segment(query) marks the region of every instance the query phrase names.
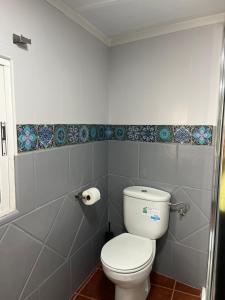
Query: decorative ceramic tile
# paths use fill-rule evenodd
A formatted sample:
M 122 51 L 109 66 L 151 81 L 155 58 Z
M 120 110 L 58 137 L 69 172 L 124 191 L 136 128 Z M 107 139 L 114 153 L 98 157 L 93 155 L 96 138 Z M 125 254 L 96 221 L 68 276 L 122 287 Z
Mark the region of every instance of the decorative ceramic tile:
M 25 125 L 18 125 L 17 128 L 17 138 L 18 148 L 18 152 L 22 152 L 31 151 L 37 150 L 38 146 L 38 126 L 36 125 L 31 125 L 27 124 Z
M 183 144 L 184 143 L 191 143 L 191 130 L 192 130 L 191 126 L 175 126 L 173 127 L 174 137 L 174 142 Z
M 192 143 L 198 145 L 211 145 L 212 143 L 212 130 L 213 130 L 212 126 L 207 126 L 201 125 L 203 126 L 194 126 L 192 130 Z
M 77 125 L 71 125 L 73 124 L 67 126 L 68 136 L 68 144 L 75 144 L 79 143 L 79 126 Z
M 138 141 L 140 140 L 140 136 L 141 132 L 140 131 L 140 126 L 136 125 L 129 125 L 127 128 L 127 139 L 133 141 Z
M 98 135 L 97 133 L 97 139 L 101 141 L 101 140 L 105 140 L 105 126 L 103 125 L 98 125 L 97 130 Z
M 115 125 L 114 127 L 113 125 L 114 133 L 114 139 L 119 140 L 126 140 L 126 126 L 124 125 Z
M 91 141 L 95 141 L 97 140 L 97 136 L 98 132 L 97 131 L 98 125 L 92 125 L 88 126 L 89 128 L 89 140 Z
M 38 125 L 38 148 L 40 149 L 44 149 L 53 147 L 54 135 L 54 125 Z
M 101 124 L 99 125 L 95 124 L 91 125 L 81 124 L 70 124 L 68 125 L 64 124 L 48 125 L 50 124 L 42 125 L 27 124 L 25 125 L 17 125 L 17 134 L 18 152 L 34 151 L 40 149 L 47 149 L 52 147 L 56 147 L 97 141 L 110 140 L 151 142 L 184 143 L 198 145 L 211 145 L 213 136 L 213 126 L 207 126 L 203 125 L 199 126 L 190 126 L 182 125 L 176 126 L 158 125 L 160 126 L 152 125 L 105 125 Z
M 54 143 L 56 147 L 62 146 L 67 144 L 68 140 L 67 133 L 67 126 L 65 125 L 55 125 L 54 130 Z
M 160 125 L 161 126 L 156 126 L 156 141 L 159 142 L 173 142 L 173 128 L 172 126 Z
M 106 140 L 109 140 L 113 139 L 113 135 L 114 131 L 113 133 L 113 127 L 110 125 L 106 125 L 105 128 L 105 136 Z
M 140 131 L 141 131 L 140 136 L 140 140 L 143 142 L 155 142 L 156 138 L 156 133 L 155 126 L 153 125 L 142 125 Z
M 84 125 L 81 125 L 79 129 L 79 139 L 80 143 L 85 143 L 89 141 L 89 130 L 88 126 Z

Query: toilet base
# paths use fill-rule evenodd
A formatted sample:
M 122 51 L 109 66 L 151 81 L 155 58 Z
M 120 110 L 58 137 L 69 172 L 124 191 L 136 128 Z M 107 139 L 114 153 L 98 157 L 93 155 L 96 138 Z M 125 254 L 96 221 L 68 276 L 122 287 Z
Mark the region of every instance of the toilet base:
M 133 288 L 123 288 L 117 285 L 116 284 L 115 291 L 115 300 L 146 300 L 150 290 L 150 280 L 148 279 L 147 278 L 144 282 L 139 285 L 138 285 Z

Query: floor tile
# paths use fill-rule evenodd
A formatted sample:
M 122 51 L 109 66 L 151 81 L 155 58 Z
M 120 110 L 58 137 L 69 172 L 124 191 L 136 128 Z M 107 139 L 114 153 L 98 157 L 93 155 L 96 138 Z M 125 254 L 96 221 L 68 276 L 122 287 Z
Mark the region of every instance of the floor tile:
M 176 282 L 175 289 L 175 290 L 179 291 L 193 295 L 200 296 L 201 293 L 200 289 L 197 289 L 187 285 L 180 282 Z
M 94 275 L 86 285 L 80 290 L 79 294 L 85 296 L 87 296 L 93 298 L 97 300 L 114 300 L 114 286 L 106 277 L 103 272 L 103 271 L 98 269 Z
M 88 283 L 95 273 L 96 271 L 95 269 L 94 271 L 90 273 L 88 277 L 84 280 L 76 291 L 77 294 L 79 294 L 79 293 Z
M 181 292 L 175 291 L 173 296 L 172 300 L 200 300 L 200 297 L 186 294 Z
M 172 289 L 169 289 L 157 286 L 152 285 L 151 287 L 150 294 L 147 299 L 148 300 L 171 300 L 172 295 L 173 291 Z
M 88 298 L 84 296 L 80 295 L 76 295 L 72 300 L 91 300 L 91 298 Z
M 161 274 L 159 274 L 155 272 L 151 272 L 150 279 L 152 284 L 153 284 L 165 287 L 172 289 L 174 288 L 175 280 L 171 278 L 165 276 Z

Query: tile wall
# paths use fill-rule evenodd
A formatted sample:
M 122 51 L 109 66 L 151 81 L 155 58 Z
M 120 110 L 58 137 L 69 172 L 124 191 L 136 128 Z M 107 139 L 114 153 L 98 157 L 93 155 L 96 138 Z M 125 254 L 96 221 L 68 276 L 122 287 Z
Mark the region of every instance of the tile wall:
M 198 126 L 187 128 L 183 126 L 169 128 L 153 126 L 70 125 L 43 125 L 17 125 L 19 153 L 15 158 L 16 170 L 16 186 L 18 214 L 11 219 L 1 220 L 0 227 L 0 280 L 1 298 L 13 300 L 68 300 L 72 293 L 98 262 L 109 215 L 113 231 L 118 234 L 124 231 L 123 220 L 122 189 L 130 185 L 144 185 L 158 188 L 171 192 L 173 202 L 183 201 L 189 204 L 191 209 L 187 216 L 180 218 L 176 212 L 171 211 L 169 229 L 168 233 L 157 243 L 157 255 L 154 270 L 196 287 L 200 287 L 205 283 L 207 256 L 207 251 L 213 165 L 212 126 Z M 98 186 L 102 193 L 102 200 L 92 207 L 86 207 L 74 199 L 75 193 L 90 186 Z M 178 135 L 177 131 L 181 130 L 182 134 Z M 190 134 L 185 134 L 187 129 Z M 152 129 L 154 133 L 152 140 Z
M 112 229 L 117 235 L 125 230 L 123 223 L 123 211 L 122 192 L 125 187 L 133 185 L 140 185 L 154 187 L 170 192 L 172 195 L 172 203 L 183 202 L 190 205 L 190 210 L 185 217 L 180 217 L 176 211 L 171 210 L 170 215 L 169 229 L 167 234 L 157 242 L 157 253 L 154 268 L 157 271 L 198 288 L 202 287 L 205 283 L 207 267 L 209 228 L 209 222 L 211 202 L 211 195 L 213 171 L 213 160 L 214 150 L 213 146 L 202 146 L 173 144 L 151 143 L 127 142 L 109 141 L 108 168 L 108 187 L 109 217 L 112 223 Z
M 107 206 L 107 141 L 97 142 L 22 154 L 16 156 L 16 187 L 18 216 L 9 222 L 5 221 L 0 227 L 0 281 L 1 299 L 18 300 L 67 300 L 98 262 L 108 217 Z M 101 190 L 102 198 L 95 206 L 87 207 L 73 198 L 77 192 L 91 186 L 96 186 Z
M 68 145 L 80 144 L 94 141 L 111 140 L 122 140 L 148 142 L 176 143 L 200 145 L 209 145 L 212 143 L 213 133 L 213 127 L 204 125 L 195 126 L 177 125 L 173 126 L 169 125 L 98 125 L 72 124 L 66 124 L 42 125 L 26 124 L 24 125 L 17 125 L 17 136 L 18 152 L 22 152 L 40 150 Z

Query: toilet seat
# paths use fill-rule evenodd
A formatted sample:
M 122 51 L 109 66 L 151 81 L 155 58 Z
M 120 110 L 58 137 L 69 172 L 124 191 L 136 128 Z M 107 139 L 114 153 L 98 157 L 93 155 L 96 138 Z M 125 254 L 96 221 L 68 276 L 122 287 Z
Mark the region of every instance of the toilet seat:
M 153 262 L 155 254 L 155 240 L 151 240 L 147 238 L 142 237 L 127 233 L 123 233 L 109 241 L 102 249 L 101 256 L 101 260 L 104 265 L 111 270 L 118 273 L 132 273 L 137 272 L 141 270 Z

